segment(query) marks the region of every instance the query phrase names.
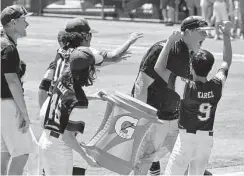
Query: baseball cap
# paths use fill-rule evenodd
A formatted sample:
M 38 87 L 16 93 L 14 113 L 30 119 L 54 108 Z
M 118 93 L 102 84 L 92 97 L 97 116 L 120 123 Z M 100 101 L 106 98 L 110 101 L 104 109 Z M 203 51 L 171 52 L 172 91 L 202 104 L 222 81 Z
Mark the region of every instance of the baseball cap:
M 85 18 L 79 17 L 72 19 L 67 22 L 65 29 L 66 32 L 71 32 L 86 33 L 97 33 L 97 31 L 93 29 L 91 29 L 88 22 Z
M 95 64 L 95 60 L 94 56 L 91 51 L 88 47 L 78 47 L 71 53 L 70 58 L 70 67 L 71 71 L 80 71 L 85 69 L 89 67 L 90 66 Z
M 33 14 L 34 13 L 28 13 L 28 12 L 25 8 L 25 7 L 18 5 L 11 5 L 13 6 L 9 6 L 4 9 L 3 10 L 1 13 L 1 22 L 3 26 L 10 22 L 12 19 L 16 19 L 21 17 L 22 16 L 29 16 Z
M 207 22 L 200 16 L 190 16 L 186 18 L 182 21 L 181 26 L 181 31 L 185 31 L 187 29 L 191 30 L 196 29 L 208 30 L 212 30 L 214 29 L 213 27 L 209 27 Z

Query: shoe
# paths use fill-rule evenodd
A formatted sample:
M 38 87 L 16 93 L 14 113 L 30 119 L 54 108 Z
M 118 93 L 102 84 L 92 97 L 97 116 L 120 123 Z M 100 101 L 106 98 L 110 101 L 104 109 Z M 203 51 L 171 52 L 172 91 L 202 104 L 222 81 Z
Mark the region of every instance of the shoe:
M 240 39 L 244 39 L 244 33 L 241 33 L 240 35 Z
M 171 21 L 169 21 L 165 23 L 165 26 L 173 26 L 175 24 Z
M 206 170 L 205 169 L 204 175 L 211 175 L 209 176 L 213 175 L 210 171 Z

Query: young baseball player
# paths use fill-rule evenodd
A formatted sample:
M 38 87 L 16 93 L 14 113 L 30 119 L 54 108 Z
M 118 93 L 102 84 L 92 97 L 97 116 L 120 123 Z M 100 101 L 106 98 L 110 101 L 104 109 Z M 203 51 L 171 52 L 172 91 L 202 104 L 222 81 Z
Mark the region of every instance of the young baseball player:
M 89 46 L 95 57 L 95 62 L 96 66 L 107 66 L 105 65 L 116 63 L 130 56 L 128 50 L 130 46 L 136 42 L 139 38 L 143 37 L 143 33 L 132 33 L 127 41 L 113 51 L 99 51 L 95 49 L 90 47 L 93 33 L 97 33 L 97 31 L 91 28 L 87 20 L 81 17 L 78 17 L 73 19 L 69 20 L 65 27 L 64 32 L 60 33 L 60 37 L 58 37 L 59 44 L 61 44 L 61 48 L 58 51 L 55 60 L 52 62 L 50 64 L 39 87 L 39 105 L 41 108 L 47 97 L 50 90 L 51 85 L 55 82 L 60 75 L 64 66 L 65 62 L 69 59 L 69 55 L 73 48 L 73 45 L 70 44 L 75 42 L 75 47 L 82 46 Z
M 80 121 L 75 121 L 72 117 L 72 111 L 75 109 L 82 109 L 88 107 L 88 100 L 99 99 L 98 95 L 87 96 L 81 87 L 86 86 L 90 86 L 93 84 L 95 72 L 95 59 L 89 48 L 85 47 L 80 47 L 73 51 L 70 56 L 70 64 L 66 64 L 64 71 L 53 88 L 51 97 L 46 110 L 44 124 L 44 130 L 40 139 L 39 143 L 41 150 L 41 162 L 43 165 L 46 175 L 72 175 L 73 165 L 73 154 L 72 150 L 74 150 L 84 158 L 90 166 L 98 166 L 94 159 L 85 153 L 85 151 L 79 144 L 75 136 L 77 132 L 83 133 L 84 127 L 84 122 Z
M 25 19 L 32 13 L 28 13 L 26 9 L 22 6 L 16 5 L 5 7 L 1 12 L 1 22 L 2 26 L 0 39 L 1 43 L 1 175 L 23 175 L 23 170 L 31 153 L 35 152 L 36 144 L 36 140 L 30 127 L 30 120 L 24 97 L 22 77 L 25 73 L 25 64 L 21 61 L 17 46 L 18 39 L 27 36 L 26 28 L 30 25 Z
M 210 156 L 211 151 L 213 144 L 213 127 L 217 105 L 221 97 L 224 84 L 228 74 L 228 71 L 232 61 L 232 50 L 230 36 L 231 23 L 229 22 L 224 22 L 220 29 L 223 33 L 224 38 L 223 61 L 222 65 L 215 76 L 208 80 L 207 77 L 214 63 L 214 56 L 209 52 L 201 49 L 195 53 L 191 61 L 191 70 L 193 77 L 193 81 L 180 77 L 176 77 L 175 83 L 172 89 L 173 89 L 177 92 L 181 99 L 179 126 L 180 132 L 166 168 L 165 175 L 183 175 L 189 164 L 188 175 L 203 175 Z M 166 68 L 169 52 L 172 45 L 182 37 L 180 31 L 175 31 L 168 39 L 163 49 L 155 66 L 155 70 L 161 78 L 168 82 L 173 75 L 171 71 Z
M 164 40 L 156 43 L 152 46 L 150 48 L 143 57 L 142 62 L 141 60 L 139 71 L 132 90 L 132 96 L 152 106 L 158 110 L 157 114 L 160 119 L 164 121 L 164 126 L 166 127 L 157 130 L 160 135 L 160 143 L 162 143 L 161 151 L 161 155 L 154 158 L 154 162 L 149 166 L 151 175 L 160 175 L 161 169 L 159 160 L 164 157 L 167 153 L 172 151 L 179 132 L 178 126 L 179 110 L 179 105 L 180 99 L 174 91 L 167 88 L 172 86 L 172 82 L 166 82 L 155 72 L 154 67 L 157 60 L 161 51 L 165 44 L 166 40 Z M 207 22 L 203 18 L 199 16 L 190 16 L 182 21 L 181 26 L 181 30 L 184 35 L 180 40 L 174 43 L 171 48 L 168 61 L 167 66 L 176 76 L 180 76 L 186 78 L 191 79 L 190 68 L 190 58 L 192 57 L 192 53 L 196 52 L 201 46 L 205 39 L 207 35 L 206 30 L 210 29 Z M 175 79 L 172 77 L 172 81 Z M 168 150 L 163 150 L 166 148 Z

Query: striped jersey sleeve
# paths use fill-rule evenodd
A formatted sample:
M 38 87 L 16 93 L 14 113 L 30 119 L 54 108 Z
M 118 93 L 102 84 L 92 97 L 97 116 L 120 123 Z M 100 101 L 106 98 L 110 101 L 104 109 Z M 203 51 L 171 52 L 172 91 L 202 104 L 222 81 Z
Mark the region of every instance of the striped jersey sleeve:
M 218 83 L 219 82 L 221 82 L 221 87 L 223 88 L 228 75 L 228 68 L 226 67 L 221 67 L 218 71 L 216 75 L 212 78 L 212 80 Z
M 45 73 L 41 82 L 39 86 L 39 89 L 46 90 L 44 91 L 49 91 L 49 89 L 51 85 L 52 80 L 54 75 L 54 72 L 56 68 L 56 59 L 50 63 Z

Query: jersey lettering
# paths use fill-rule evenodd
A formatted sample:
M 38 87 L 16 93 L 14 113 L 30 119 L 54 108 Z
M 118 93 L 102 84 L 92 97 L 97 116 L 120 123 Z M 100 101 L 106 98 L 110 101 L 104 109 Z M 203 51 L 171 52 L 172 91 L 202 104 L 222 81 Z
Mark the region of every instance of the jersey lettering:
M 57 126 L 61 125 L 60 124 L 61 108 L 61 100 L 56 92 L 52 97 L 50 101 L 51 101 L 50 104 L 50 109 L 49 114 L 48 116 L 50 121 L 54 123 L 50 124 L 46 124 L 47 127 L 49 127 L 53 128 L 57 130 L 59 130 Z
M 214 98 L 214 96 L 213 91 L 209 91 L 211 92 L 198 92 L 198 98 L 202 99 L 213 98 Z
M 57 86 L 57 87 L 63 95 L 67 92 L 67 90 L 60 81 Z

